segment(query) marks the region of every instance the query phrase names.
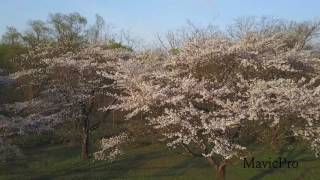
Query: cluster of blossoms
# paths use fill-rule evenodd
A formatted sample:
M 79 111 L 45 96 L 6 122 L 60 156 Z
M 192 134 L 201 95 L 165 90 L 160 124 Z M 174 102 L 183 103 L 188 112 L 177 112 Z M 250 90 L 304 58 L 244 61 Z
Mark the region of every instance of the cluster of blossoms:
M 101 150 L 94 153 L 94 158 L 97 160 L 107 160 L 111 162 L 115 160 L 118 156 L 122 154 L 121 147 L 128 139 L 128 138 L 127 134 L 123 133 L 122 134 L 108 138 L 103 138 L 101 141 Z

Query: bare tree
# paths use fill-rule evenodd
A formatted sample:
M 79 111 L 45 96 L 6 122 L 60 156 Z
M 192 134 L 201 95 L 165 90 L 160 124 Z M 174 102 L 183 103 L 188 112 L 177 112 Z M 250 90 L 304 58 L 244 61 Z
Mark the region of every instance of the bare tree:
M 311 21 L 299 23 L 292 21 L 283 20 L 283 19 L 264 17 L 260 18 L 256 17 L 241 17 L 236 19 L 234 23 L 228 27 L 227 31 L 229 32 L 230 37 L 236 40 L 245 38 L 249 38 L 253 33 L 257 33 L 261 36 L 268 37 L 272 36 L 277 33 L 286 33 L 283 35 L 290 36 L 286 43 L 293 47 L 294 45 L 298 48 L 304 48 L 308 42 L 313 39 L 317 38 L 319 34 L 319 22 L 315 21 L 313 22 Z
M 201 26 L 197 26 L 192 22 L 188 19 L 187 22 L 186 26 L 184 26 L 174 31 L 168 31 L 167 33 L 162 36 L 158 34 L 157 37 L 161 47 L 166 50 L 170 52 L 171 51 L 177 50 L 182 47 L 185 42 L 191 41 L 196 39 L 198 40 L 210 37 L 214 37 L 214 36 L 218 35 L 219 31 L 218 31 L 217 27 L 214 26 L 210 24 L 206 26 L 202 27 Z
M 90 43 L 95 43 L 102 42 L 104 39 L 106 27 L 106 23 L 102 16 L 96 14 L 95 18 L 95 22 L 86 32 L 86 37 Z

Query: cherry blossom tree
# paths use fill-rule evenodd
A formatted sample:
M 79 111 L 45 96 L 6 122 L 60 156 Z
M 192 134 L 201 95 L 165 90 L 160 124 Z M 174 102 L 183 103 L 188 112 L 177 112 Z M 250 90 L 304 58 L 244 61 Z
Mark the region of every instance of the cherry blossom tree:
M 95 73 L 102 70 L 107 70 L 110 63 L 120 58 L 128 58 L 132 53 L 121 49 L 116 50 L 104 49 L 99 46 L 92 46 L 79 49 L 75 52 L 66 52 L 62 49 L 49 46 L 33 50 L 28 51 L 23 60 L 22 65 L 25 69 L 10 75 L 14 79 L 30 78 L 28 82 L 39 87 L 39 93 L 30 100 L 23 102 L 17 102 L 13 104 L 7 104 L 2 107 L 3 111 L 12 112 L 11 117 L 19 120 L 19 129 L 23 129 L 30 130 L 30 126 L 34 128 L 37 132 L 52 129 L 61 126 L 66 122 L 71 121 L 76 122 L 82 129 L 82 153 L 81 155 L 82 159 L 89 159 L 89 137 L 92 126 L 96 126 L 97 122 L 93 123 L 93 115 L 96 110 L 95 98 L 102 92 L 107 90 L 107 88 L 101 88 L 102 84 L 107 84 L 108 80 L 103 79 Z
M 319 81 L 315 80 L 319 77 L 314 70 L 320 58 L 313 57 L 303 48 L 306 41 L 305 31 L 298 31 L 300 24 L 286 28 L 279 28 L 273 33 L 262 33 L 262 31 L 251 31 L 236 40 L 222 33 L 217 33 L 209 37 L 198 37 L 185 42 L 178 55 L 170 55 L 161 60 L 155 59 L 146 61 L 138 56 L 130 60 L 118 61 L 114 68 L 114 73 L 102 72 L 100 74 L 115 81 L 114 87 L 122 93 L 113 94 L 118 103 L 105 108 L 105 110 L 116 109 L 127 112 L 127 120 L 137 117 L 148 120 L 146 126 L 150 126 L 158 133 L 162 135 L 159 140 L 166 143 L 170 147 L 180 147 L 192 155 L 204 157 L 218 172 L 219 179 L 225 179 L 226 165 L 232 163 L 234 159 L 245 156 L 250 150 L 241 140 L 241 129 L 246 128 L 247 122 L 254 121 L 272 128 L 280 126 L 283 121 L 289 122 L 288 131 L 293 135 L 299 135 L 312 141 L 312 147 L 315 148 L 319 141 L 317 137 L 318 128 L 314 126 L 319 119 Z M 313 128 L 316 129 L 310 133 L 305 133 Z M 293 38 L 292 33 L 296 33 L 296 37 L 302 38 Z

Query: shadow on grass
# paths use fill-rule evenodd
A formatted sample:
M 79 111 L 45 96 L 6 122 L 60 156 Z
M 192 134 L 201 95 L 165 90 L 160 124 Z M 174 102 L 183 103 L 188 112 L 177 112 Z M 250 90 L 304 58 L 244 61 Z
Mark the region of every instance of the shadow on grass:
M 132 155 L 128 157 L 123 157 L 123 158 L 112 163 L 108 163 L 107 161 L 95 161 L 91 160 L 87 161 L 82 161 L 80 160 L 72 164 L 72 167 L 68 167 L 60 168 L 54 171 L 34 177 L 31 179 L 39 180 L 46 179 L 50 180 L 51 179 L 79 179 L 78 177 L 82 177 L 80 179 L 93 179 L 91 178 L 100 179 L 103 177 L 103 179 L 126 178 L 130 177 L 130 171 L 134 170 L 141 165 L 147 160 L 159 157 L 163 155 L 163 151 L 159 150 L 158 151 L 154 151 L 141 154 Z
M 209 166 L 203 162 L 205 160 L 202 158 L 196 157 L 198 158 L 192 157 L 188 157 L 190 158 L 186 159 L 179 163 L 175 165 L 170 167 L 165 168 L 160 172 L 153 175 L 157 177 L 160 176 L 181 176 L 188 172 L 191 169 L 198 168 L 198 169 L 202 168 L 206 168 Z
M 303 155 L 307 154 L 306 151 L 306 149 L 294 150 L 296 149 L 292 149 L 290 150 L 283 150 L 279 152 L 278 156 L 282 158 L 286 158 L 288 161 L 293 160 L 295 160 L 299 162 L 299 166 L 301 167 L 302 162 L 314 161 L 317 160 L 313 157 L 306 157 Z M 295 171 L 297 170 L 293 168 L 289 168 L 285 167 L 287 168 L 272 168 L 264 170 L 261 171 L 261 172 L 254 176 L 249 179 L 252 180 L 261 180 L 267 176 L 271 175 L 275 173 L 281 172 L 283 173 L 287 171 Z M 305 176 L 309 174 L 307 173 L 319 167 L 310 167 L 308 168 L 304 168 L 301 174 L 299 176 L 294 179 L 303 179 L 307 178 Z
M 185 157 L 180 157 L 179 153 L 169 151 L 164 148 L 157 146 L 151 146 L 133 149 L 116 161 L 112 163 L 105 161 L 84 161 L 80 160 L 79 149 L 75 148 L 70 148 L 62 146 L 55 146 L 53 147 L 47 147 L 34 150 L 22 161 L 11 165 L 4 169 L 0 168 L 0 178 L 15 179 L 32 179 L 36 180 L 49 179 L 74 179 L 78 180 L 83 179 L 134 179 L 138 180 L 143 179 L 184 179 L 193 178 L 204 179 L 208 176 L 214 175 L 210 168 L 210 166 L 203 158 Z M 252 177 L 246 179 L 255 180 L 260 180 L 270 176 L 274 177 L 279 173 L 285 173 L 293 176 L 288 179 L 306 179 L 312 172 L 316 172 L 319 167 L 319 163 L 315 163 L 315 159 L 308 151 L 301 149 L 289 150 L 279 152 L 278 156 L 292 160 L 298 160 L 301 165 L 305 162 L 306 166 L 292 173 L 288 171 L 295 170 L 286 168 L 278 169 L 261 169 Z M 232 177 L 239 177 L 243 174 L 241 174 Z M 8 172 L 4 171 L 8 168 Z

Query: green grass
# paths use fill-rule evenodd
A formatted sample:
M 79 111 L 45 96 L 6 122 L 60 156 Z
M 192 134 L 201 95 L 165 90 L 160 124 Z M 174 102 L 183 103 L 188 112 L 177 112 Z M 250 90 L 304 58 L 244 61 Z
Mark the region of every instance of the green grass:
M 178 152 L 169 150 L 165 147 L 158 145 L 154 145 L 138 148 L 133 148 L 115 162 L 111 163 L 103 161 L 82 161 L 79 157 L 79 150 L 75 148 L 54 145 L 56 146 L 48 146 L 36 149 L 26 150 L 25 158 L 15 162 L 0 166 L 0 179 L 7 180 L 11 179 L 13 180 L 30 179 L 34 180 L 47 179 L 63 179 L 70 180 L 74 179 L 78 180 L 85 179 L 111 179 L 154 180 L 201 180 L 214 179 L 216 171 L 202 158 L 195 158 L 178 153 Z M 285 157 L 298 160 L 300 164 L 297 169 L 243 169 L 241 161 L 234 165 L 227 167 L 227 179 L 234 180 L 248 179 L 255 180 L 262 179 L 279 180 L 286 179 L 291 180 L 298 179 L 309 180 L 307 179 L 315 180 L 320 179 L 320 161 L 314 158 L 310 152 L 300 148 L 296 148 L 296 150 L 287 151 L 282 153 L 280 157 Z M 266 160 L 270 157 L 278 157 L 279 155 L 266 150 L 266 152 L 261 152 L 255 155 L 257 159 Z

